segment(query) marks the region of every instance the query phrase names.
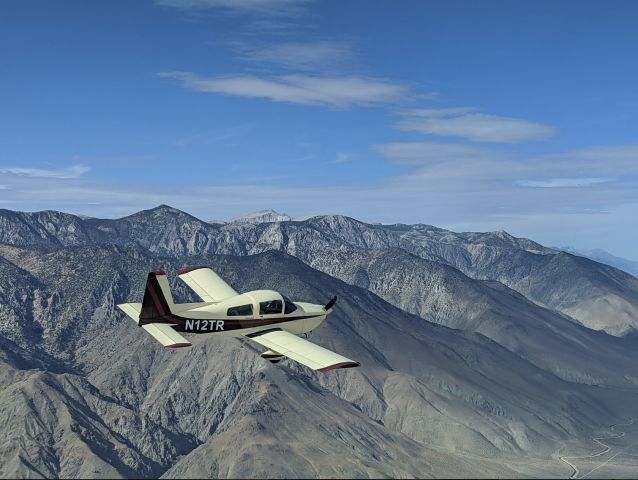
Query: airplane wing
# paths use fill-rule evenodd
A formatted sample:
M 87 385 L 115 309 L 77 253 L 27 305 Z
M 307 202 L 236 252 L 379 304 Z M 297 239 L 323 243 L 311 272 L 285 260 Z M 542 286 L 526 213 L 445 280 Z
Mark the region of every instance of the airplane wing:
M 142 326 L 146 331 L 165 347 L 172 348 L 187 347 L 193 345 L 182 336 L 178 332 L 171 328 L 170 324 L 151 323 Z M 116 305 L 137 323 L 139 322 L 139 317 L 142 305 L 139 303 L 129 303 Z
M 178 277 L 183 281 L 205 302 L 217 302 L 230 297 L 238 295 L 238 293 L 231 287 L 219 276 L 209 268 L 205 267 L 192 267 L 179 270 Z
M 314 370 L 324 372 L 334 369 L 341 368 L 358 367 L 359 363 L 312 343 L 288 332 L 278 329 L 271 329 L 263 331 L 249 334 L 244 336 L 273 351 L 279 353 L 296 361 Z

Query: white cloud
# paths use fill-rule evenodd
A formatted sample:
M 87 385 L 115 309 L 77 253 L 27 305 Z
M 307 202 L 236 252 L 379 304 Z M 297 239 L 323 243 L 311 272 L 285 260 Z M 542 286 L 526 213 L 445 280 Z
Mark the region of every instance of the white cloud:
M 613 178 L 603 177 L 599 177 L 595 178 L 554 178 L 539 180 L 520 180 L 515 183 L 523 187 L 542 188 L 564 188 L 585 187 L 613 181 Z
M 567 215 L 605 211 L 613 212 L 622 205 L 638 203 L 638 161 L 638 146 L 596 147 L 550 155 L 526 157 L 512 153 L 465 145 L 426 143 L 392 143 L 372 146 L 375 151 L 393 163 L 406 166 L 408 170 L 387 180 L 381 191 L 394 191 L 397 197 L 405 199 L 404 208 L 415 209 L 417 204 L 431 218 L 440 218 L 440 225 L 496 225 L 496 219 L 503 222 L 502 229 L 522 216 Z M 425 220 L 436 225 L 435 220 Z
M 432 109 L 425 108 L 404 110 L 398 113 L 407 117 L 413 116 L 417 117 L 438 118 L 442 118 L 461 115 L 475 112 L 475 109 L 467 107 L 456 107 L 452 108 Z
M 600 176 L 621 176 L 638 175 L 638 144 L 629 145 L 613 146 L 594 146 L 562 153 L 547 155 L 543 158 L 547 159 L 548 167 L 555 168 L 570 168 L 582 174 L 585 172 L 598 172 Z
M 160 76 L 180 80 L 185 87 L 196 91 L 246 97 L 265 98 L 273 101 L 307 105 L 320 105 L 334 107 L 368 106 L 390 102 L 399 98 L 406 92 L 406 87 L 381 79 L 362 77 L 329 77 L 294 75 L 289 75 L 267 79 L 249 75 L 202 77 L 189 72 L 161 72 Z
M 274 17 L 289 16 L 295 16 L 301 13 L 305 4 L 309 3 L 309 0 L 156 0 L 157 5 L 176 8 L 184 10 L 193 10 L 198 11 L 210 9 L 217 9 L 235 14 L 246 14 L 256 16 L 270 16 Z
M 141 185 L 136 189 L 80 178 L 28 177 L 8 174 L 0 176 L 0 181 L 11 188 L 2 191 L 1 201 L 18 210 L 56 209 L 95 216 L 114 217 L 166 203 L 203 218 L 230 218 L 242 212 L 270 208 L 297 216 L 328 213 L 340 213 L 367 221 L 425 223 L 451 229 L 481 231 L 502 229 L 551 244 L 583 244 L 577 240 L 585 235 L 594 245 L 621 252 L 636 248 L 633 240 L 638 234 L 638 223 L 634 221 L 638 212 L 638 146 L 595 147 L 549 155 L 530 157 L 475 146 L 427 143 L 407 144 L 379 144 L 372 148 L 403 170 L 393 176 L 368 182 L 344 183 L 343 179 L 328 176 L 308 181 L 301 178 L 263 183 L 262 178 L 231 185 L 166 185 L 162 188 Z M 572 188 L 531 188 L 521 185 L 521 181 L 534 185 L 568 186 Z
M 371 145 L 374 151 L 394 163 L 409 165 L 439 164 L 444 162 L 453 161 L 457 162 L 462 159 L 475 161 L 481 159 L 490 159 L 496 156 L 495 152 L 487 149 L 483 149 L 472 145 L 454 144 L 449 144 L 433 142 L 397 142 L 393 143 Z
M 470 108 L 463 107 L 459 108 L 439 109 L 414 109 L 401 112 L 403 118 L 397 125 L 398 130 L 415 131 L 432 135 L 460 137 L 479 142 L 508 143 L 519 143 L 523 141 L 542 140 L 551 137 L 554 133 L 554 128 L 527 120 L 479 113 Z
M 240 51 L 240 58 L 253 62 L 272 63 L 290 69 L 312 71 L 330 69 L 346 64 L 352 64 L 354 60 L 350 45 L 333 41 L 317 41 L 315 42 L 293 42 L 255 46 L 240 44 L 235 45 Z
M 426 172 L 431 176 L 447 176 L 452 179 L 466 178 L 499 180 L 522 186 L 588 186 L 596 184 L 608 183 L 621 179 L 638 175 L 638 145 L 595 147 L 539 156 L 523 156 L 510 151 L 497 150 L 473 145 L 430 142 L 399 142 L 371 145 L 372 149 L 386 159 L 395 164 L 413 166 L 417 172 Z
M 20 178 L 3 196 L 2 200 L 18 210 L 34 210 L 53 209 L 104 217 L 117 217 L 165 203 L 189 212 L 200 218 L 230 218 L 242 212 L 270 208 L 297 216 L 315 214 L 340 213 L 367 221 L 425 223 L 451 229 L 480 231 L 503 229 L 552 244 L 559 241 L 572 244 L 583 233 L 596 235 L 597 245 L 610 248 L 615 238 L 620 245 L 623 236 L 612 233 L 622 231 L 627 238 L 638 233 L 631 220 L 638 212 L 635 183 L 624 189 L 626 196 L 616 187 L 599 191 L 585 188 L 569 190 L 524 188 L 490 182 L 467 175 L 463 177 L 433 177 L 426 171 L 412 170 L 386 181 L 359 185 L 299 185 L 291 181 L 280 185 L 246 184 L 183 187 L 177 184 L 160 189 L 141 186 L 136 189 L 79 179 L 64 180 Z M 596 222 L 591 221 L 592 211 L 605 211 Z M 570 226 L 569 233 L 563 229 L 566 225 Z M 252 191 L 248 197 L 241 192 Z
M 345 163 L 353 160 L 356 156 L 356 155 L 350 152 L 345 152 L 341 151 L 343 152 L 337 152 L 336 159 L 332 162 L 335 163 Z
M 7 174 L 26 177 L 42 178 L 65 179 L 77 178 L 89 171 L 88 167 L 81 164 L 77 164 L 65 169 L 57 170 L 50 170 L 34 168 L 11 167 L 3 168 L 0 167 L 0 174 Z

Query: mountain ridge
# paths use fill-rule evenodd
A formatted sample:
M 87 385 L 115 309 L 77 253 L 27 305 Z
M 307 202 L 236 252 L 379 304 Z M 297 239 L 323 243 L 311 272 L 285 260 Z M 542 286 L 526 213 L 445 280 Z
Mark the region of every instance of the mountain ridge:
M 577 256 L 581 256 L 617 268 L 630 274 L 635 277 L 638 277 L 638 262 L 614 255 L 602 249 L 581 250 L 568 246 L 563 247 L 556 247 L 554 248 Z
M 374 232 L 344 217 L 316 218 L 309 221 L 233 225 L 211 228 L 205 223 L 165 208 L 142 214 L 139 224 L 88 221 L 88 245 L 74 245 L 62 238 L 29 245 L 0 245 L 0 268 L 7 271 L 0 293 L 18 318 L 32 318 L 42 333 L 30 335 L 31 342 L 20 340 L 23 322 L 5 322 L 0 334 L 0 416 L 4 472 L 13 477 L 39 472 L 43 476 L 116 476 L 246 475 L 264 468 L 286 475 L 382 476 L 465 475 L 503 476 L 568 473 L 554 454 L 565 444 L 578 448 L 599 428 L 634 415 L 638 386 L 632 376 L 638 360 L 635 337 L 618 338 L 582 327 L 570 319 L 536 305 L 497 281 L 473 279 L 450 265 L 419 257 L 399 247 L 374 249 L 396 239 L 385 232 Z M 114 307 L 119 303 L 141 300 L 147 271 L 165 269 L 177 301 L 191 301 L 193 294 L 171 273 L 190 265 L 208 265 L 239 291 L 272 287 L 293 298 L 320 303 L 337 294 L 339 303 L 324 325 L 310 334 L 311 341 L 361 361 L 361 367 L 322 376 L 288 360 L 272 366 L 258 356 L 258 348 L 233 339 L 192 335 L 193 347 L 185 351 L 166 351 Z M 394 280 L 418 286 L 405 294 L 413 302 L 425 288 L 428 294 L 417 315 L 406 312 Z M 339 223 L 351 229 L 352 242 L 339 242 Z M 208 247 L 241 254 L 210 255 Z M 474 316 L 475 323 L 448 328 Z M 286 457 L 294 459 L 289 467 L 280 466 Z M 307 425 L 320 425 L 314 435 Z M 372 290 L 394 300 L 391 304 Z M 512 244 L 507 237 L 494 240 Z
M 205 254 L 209 253 L 243 255 L 274 249 L 283 251 L 299 257 L 311 266 L 330 272 L 324 256 L 352 247 L 368 250 L 400 249 L 424 259 L 448 265 L 477 280 L 494 280 L 505 284 L 539 305 L 562 312 L 590 328 L 621 336 L 638 329 L 638 280 L 612 267 L 554 250 L 527 239 L 520 239 L 501 231 L 490 233 L 457 233 L 421 224 L 410 226 L 372 225 L 341 215 L 316 216 L 302 221 L 268 222 L 234 222 L 223 224 L 210 224 L 172 207 L 163 205 L 115 220 L 85 219 L 60 213 L 61 222 L 78 226 L 73 228 L 47 229 L 44 238 L 39 233 L 51 214 L 22 214 L 18 212 L 0 211 L 0 224 L 6 227 L 0 231 L 0 243 L 19 245 L 68 245 L 108 243 L 141 247 L 147 251 L 172 256 Z M 37 231 L 21 228 L 24 223 L 30 221 L 36 222 Z M 325 245 L 323 253 L 314 245 L 317 241 Z

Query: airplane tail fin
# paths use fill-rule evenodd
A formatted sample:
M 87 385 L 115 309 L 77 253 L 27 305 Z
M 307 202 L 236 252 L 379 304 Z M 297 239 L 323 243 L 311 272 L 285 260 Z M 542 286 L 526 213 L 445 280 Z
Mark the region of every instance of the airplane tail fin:
M 161 271 L 157 271 L 148 273 L 147 281 L 138 323 L 140 326 L 152 323 L 172 323 L 172 317 L 174 304 L 172 296 L 165 272 Z

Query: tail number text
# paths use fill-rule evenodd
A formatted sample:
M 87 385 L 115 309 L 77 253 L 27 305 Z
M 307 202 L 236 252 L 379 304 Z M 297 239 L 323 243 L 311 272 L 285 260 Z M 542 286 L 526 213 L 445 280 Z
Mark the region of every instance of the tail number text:
M 187 331 L 224 331 L 224 320 L 205 320 L 186 320 L 185 329 Z

